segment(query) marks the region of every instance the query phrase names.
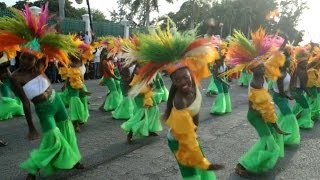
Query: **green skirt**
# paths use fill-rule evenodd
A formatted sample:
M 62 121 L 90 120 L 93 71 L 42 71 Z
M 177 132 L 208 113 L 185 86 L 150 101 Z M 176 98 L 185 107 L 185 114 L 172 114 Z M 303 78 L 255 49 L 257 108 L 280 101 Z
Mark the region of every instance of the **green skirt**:
M 273 100 L 278 107 L 279 108 L 278 119 L 277 121 L 280 128 L 285 132 L 290 133 L 289 135 L 283 136 L 284 145 L 285 144 L 292 145 L 296 144 L 300 144 L 300 131 L 299 127 L 298 122 L 290 107 L 288 99 L 279 95 L 279 93 L 273 92 Z
M 160 104 L 163 100 L 163 96 L 165 95 L 163 89 L 158 89 L 154 90 L 154 93 L 153 98 L 156 104 Z
M 105 111 L 112 111 L 116 109 L 120 104 L 122 100 L 121 90 L 120 88 L 118 89 L 117 83 L 113 78 L 109 78 L 107 79 L 103 78 L 104 85 L 105 84 L 106 84 L 110 92 L 109 93 L 107 96 L 103 107 Z
M 6 79 L 2 81 L 2 84 L 0 84 L 0 93 L 2 97 L 11 97 L 10 88 L 10 80 L 8 79 Z
M 218 94 L 215 99 L 210 111 L 210 113 L 218 115 L 222 115 L 226 113 L 230 113 L 232 110 L 231 100 L 228 88 L 227 86 L 216 78 L 214 78 L 214 83 L 216 86 L 218 90 Z
M 239 162 L 247 171 L 257 173 L 265 172 L 272 169 L 276 164 L 278 159 L 281 155 L 281 150 L 277 143 L 276 139 L 273 137 L 274 132 L 273 128 L 264 121 L 261 116 L 257 111 L 253 110 L 249 110 L 247 116 L 249 122 L 256 130 L 258 134 L 260 139 L 240 158 Z
M 314 124 L 314 123 L 311 118 L 311 113 L 312 111 L 309 105 L 306 97 L 304 93 L 301 89 L 296 89 L 292 91 L 291 92 L 292 96 L 295 100 L 296 102 L 293 107 L 293 114 L 298 115 L 301 117 L 297 118 L 298 122 L 300 128 L 310 129 L 313 128 Z
M 59 96 L 56 96 L 53 91 L 53 95 L 46 101 L 41 103 L 35 104 L 35 109 L 38 116 L 40 120 L 40 124 L 43 132 L 39 148 L 32 151 L 28 160 L 27 160 L 21 164 L 21 168 L 25 169 L 31 174 L 36 174 L 39 170 L 43 171 L 44 175 L 50 175 L 55 172 L 60 170 L 67 169 L 72 169 L 76 163 L 80 162 L 81 156 L 77 144 L 76 136 L 74 131 L 73 126 L 70 120 L 68 120 L 68 116 L 64 106 Z
M 213 75 L 210 79 L 210 81 L 207 91 L 207 93 L 216 94 L 218 94 L 218 89 L 214 81 Z
M 69 107 L 70 101 L 70 99 L 68 95 L 68 88 L 66 88 L 61 92 L 56 93 L 60 96 L 60 97 L 65 106 L 65 107 Z
M 238 83 L 240 85 L 248 86 L 252 78 L 252 75 L 249 73 L 243 70 L 244 71 L 241 71 L 240 77 Z
M 148 108 L 138 108 L 132 117 L 127 121 L 122 124 L 121 127 L 126 133 L 132 132 L 134 136 L 139 136 L 137 137 L 145 136 L 149 136 L 149 132 L 155 132 L 162 131 L 162 126 L 160 120 L 160 114 L 158 106 L 157 107 L 156 105 Z
M 80 95 L 80 90 L 78 89 L 74 89 L 70 87 L 68 87 L 69 105 L 69 112 L 70 120 L 73 121 L 78 121 L 82 123 L 86 123 L 89 117 L 89 113 L 88 109 L 87 102 L 85 99 L 85 97 Z
M 317 87 L 311 87 L 313 88 L 308 88 L 310 93 L 312 94 L 312 97 L 307 97 L 307 100 L 309 104 L 311 111 L 311 117 L 314 121 L 315 120 L 320 118 L 320 96 L 318 92 Z
M 216 178 L 216 176 L 214 172 L 212 171 L 204 170 L 197 168 L 193 167 L 189 167 L 181 164 L 178 162 L 178 164 L 180 171 L 183 180 L 215 180 Z M 168 137 L 168 145 L 173 154 L 174 154 L 178 151 L 179 145 L 177 140 Z
M 20 100 L 19 99 L 15 99 L 8 97 L 0 97 L 0 120 L 6 120 L 11 118 L 14 116 L 23 116 L 24 114 L 24 112 L 22 104 Z
M 134 103 L 133 99 L 127 96 L 125 96 L 120 105 L 112 112 L 112 118 L 117 119 L 125 120 L 129 119 L 133 116 L 134 108 Z

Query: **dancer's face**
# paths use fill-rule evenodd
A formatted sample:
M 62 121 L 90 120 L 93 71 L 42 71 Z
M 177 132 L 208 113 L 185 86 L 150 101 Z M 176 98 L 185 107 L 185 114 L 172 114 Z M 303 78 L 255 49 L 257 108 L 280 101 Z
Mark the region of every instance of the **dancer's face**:
M 254 76 L 263 76 L 265 72 L 265 68 L 263 63 L 260 63 L 259 65 L 252 69 L 251 70 Z
M 171 77 L 173 85 L 177 87 L 178 90 L 184 93 L 187 93 L 192 91 L 192 78 L 190 72 L 187 68 L 183 68 L 176 70 L 171 76 Z
M 29 70 L 33 68 L 35 66 L 37 58 L 36 60 L 36 57 L 30 54 L 26 53 L 22 53 L 20 57 L 20 67 L 23 69 Z

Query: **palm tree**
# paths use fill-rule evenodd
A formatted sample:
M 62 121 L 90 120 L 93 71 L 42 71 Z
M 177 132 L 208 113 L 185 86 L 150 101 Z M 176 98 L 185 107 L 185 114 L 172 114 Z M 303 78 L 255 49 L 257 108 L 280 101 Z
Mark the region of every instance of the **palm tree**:
M 150 23 L 150 12 L 154 10 L 158 11 L 159 4 L 158 6 L 158 4 L 159 0 L 123 0 L 123 3 L 130 6 L 132 11 L 130 12 L 134 15 L 136 15 L 141 9 L 142 15 L 142 25 L 148 27 Z M 173 3 L 173 0 L 166 0 L 166 2 L 171 3 Z

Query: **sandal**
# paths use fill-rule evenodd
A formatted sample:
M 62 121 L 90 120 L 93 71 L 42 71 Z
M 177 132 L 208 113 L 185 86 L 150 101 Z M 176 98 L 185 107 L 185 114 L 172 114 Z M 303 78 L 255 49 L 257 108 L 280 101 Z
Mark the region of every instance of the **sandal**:
M 0 140 L 0 147 L 3 147 L 8 145 L 8 143 L 2 140 Z

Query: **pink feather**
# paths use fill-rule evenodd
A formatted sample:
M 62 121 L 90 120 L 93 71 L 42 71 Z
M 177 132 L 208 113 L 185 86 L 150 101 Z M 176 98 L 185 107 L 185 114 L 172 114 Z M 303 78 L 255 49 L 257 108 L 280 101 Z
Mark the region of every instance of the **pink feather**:
M 26 23 L 29 27 L 30 30 L 33 35 L 35 35 L 37 27 L 36 20 L 35 22 L 35 17 L 34 17 L 28 4 L 26 4 L 25 7 L 24 14 L 23 12 L 26 22 Z
M 36 34 L 38 37 L 41 36 L 46 28 L 47 24 L 46 26 L 48 18 L 48 2 L 45 4 L 46 5 L 41 7 L 41 11 L 39 15 L 38 26 L 38 28 Z

